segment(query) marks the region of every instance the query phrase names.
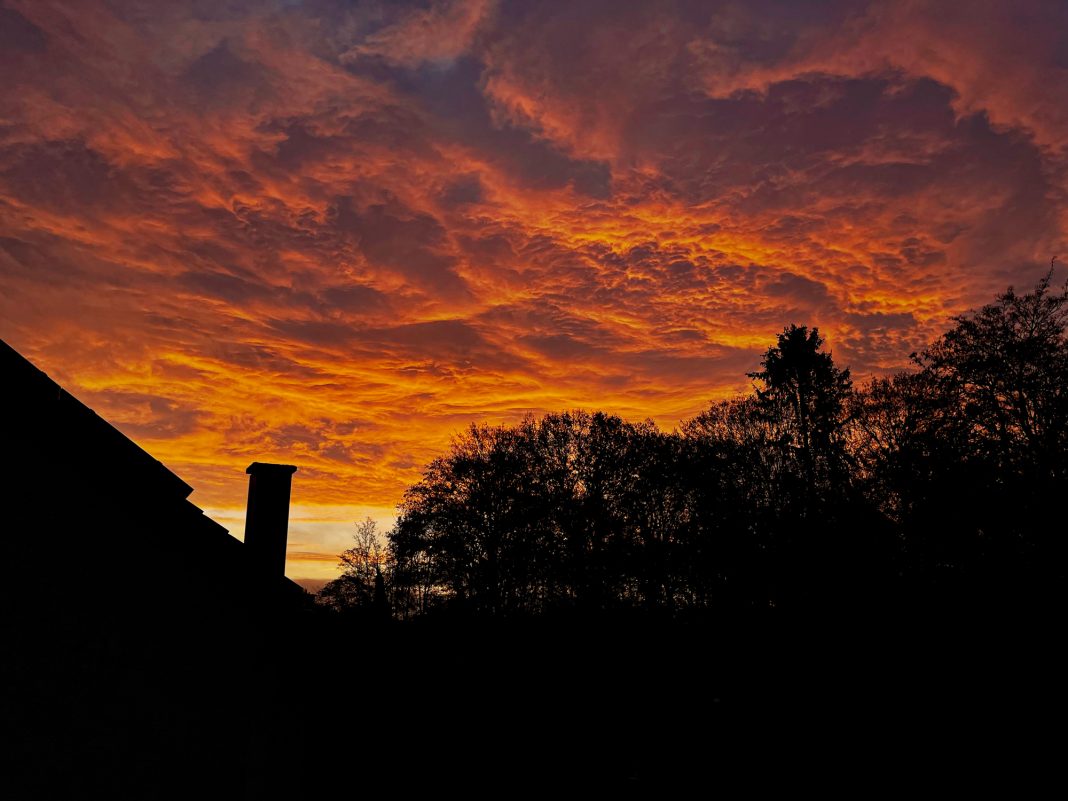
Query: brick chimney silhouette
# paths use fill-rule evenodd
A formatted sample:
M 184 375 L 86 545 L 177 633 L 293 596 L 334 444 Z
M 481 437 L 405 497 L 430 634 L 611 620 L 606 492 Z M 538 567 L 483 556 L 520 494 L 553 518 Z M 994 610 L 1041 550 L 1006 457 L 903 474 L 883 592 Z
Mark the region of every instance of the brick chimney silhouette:
M 253 462 L 246 471 L 250 476 L 244 540 L 250 560 L 264 575 L 283 577 L 285 568 L 289 509 L 292 476 L 297 470 L 296 466 Z

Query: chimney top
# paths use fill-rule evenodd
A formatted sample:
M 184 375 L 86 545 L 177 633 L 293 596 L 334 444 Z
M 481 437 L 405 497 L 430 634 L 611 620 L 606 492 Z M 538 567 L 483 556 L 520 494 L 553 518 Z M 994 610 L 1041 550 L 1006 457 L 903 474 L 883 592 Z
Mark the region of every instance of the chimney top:
M 253 462 L 246 470 L 246 474 L 255 475 L 271 474 L 278 475 L 292 475 L 297 471 L 297 467 L 292 465 L 277 464 L 257 462 Z

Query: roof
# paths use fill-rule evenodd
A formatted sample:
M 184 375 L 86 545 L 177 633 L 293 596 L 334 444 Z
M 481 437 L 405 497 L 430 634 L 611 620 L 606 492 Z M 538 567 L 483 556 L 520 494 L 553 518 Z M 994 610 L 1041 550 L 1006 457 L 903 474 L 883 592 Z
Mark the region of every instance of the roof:
M 234 582 L 236 591 L 246 594 L 252 582 L 256 589 L 295 598 L 305 593 L 289 579 L 257 575 L 241 542 L 187 499 L 194 488 L 45 374 L 6 343 L 0 340 L 0 440 L 4 443 L 0 479 L 0 496 L 18 524 L 19 520 L 42 535 L 19 542 L 25 559 L 49 559 L 47 549 L 74 545 L 70 529 L 98 532 L 94 551 L 83 548 L 82 559 L 91 559 L 98 579 L 125 580 L 120 571 L 155 570 L 161 559 L 183 565 L 186 586 Z M 110 557 L 106 549 L 109 533 L 114 541 Z

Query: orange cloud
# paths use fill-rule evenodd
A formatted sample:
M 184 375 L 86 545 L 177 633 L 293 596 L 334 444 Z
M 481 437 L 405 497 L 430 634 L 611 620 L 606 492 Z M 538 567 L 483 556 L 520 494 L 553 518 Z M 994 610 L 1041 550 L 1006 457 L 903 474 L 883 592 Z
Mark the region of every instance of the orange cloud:
M 343 63 L 352 63 L 364 58 L 380 58 L 390 63 L 402 66 L 415 67 L 428 62 L 440 64 L 456 59 L 470 48 L 478 28 L 495 4 L 492 0 L 445 0 L 427 8 L 416 8 L 402 13 L 400 18 L 373 32 L 341 54 L 340 58 Z
M 8 83 L 0 111 L 0 334 L 195 486 L 199 503 L 223 511 L 244 505 L 244 467 L 254 459 L 299 464 L 293 499 L 308 506 L 388 509 L 468 421 L 511 422 L 530 412 L 590 406 L 671 426 L 715 398 L 739 391 L 777 331 L 790 322 L 820 326 L 838 359 L 860 376 L 899 368 L 955 314 L 1012 282 L 1029 284 L 1064 245 L 1065 130 L 1060 7 L 1033 3 L 1030 15 L 1007 15 L 1001 5 L 891 2 L 823 4 L 807 11 L 785 4 L 500 3 L 223 2 L 214 7 L 136 1 L 65 4 L 44 1 L 5 4 L 0 59 Z M 315 557 L 341 550 L 347 522 L 303 529 L 293 552 Z

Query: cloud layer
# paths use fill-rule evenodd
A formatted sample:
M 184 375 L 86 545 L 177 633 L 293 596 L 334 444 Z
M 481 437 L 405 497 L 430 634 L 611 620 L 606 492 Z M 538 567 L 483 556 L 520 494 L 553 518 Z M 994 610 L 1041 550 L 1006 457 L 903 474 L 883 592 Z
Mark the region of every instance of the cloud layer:
M 1064 246 L 1068 80 L 1068 11 L 1062 3 L 788 2 L 718 3 L 525 2 L 354 3 L 337 0 L 196 2 L 0 0 L 0 269 L 0 335 L 193 484 L 203 505 L 230 509 L 244 503 L 244 466 L 253 459 L 300 464 L 295 492 L 305 504 L 388 507 L 468 421 L 512 421 L 528 411 L 590 406 L 671 426 L 715 397 L 739 391 L 776 332 L 791 322 L 820 326 L 839 361 L 860 376 L 894 370 L 957 314 L 1011 283 L 1030 285 Z

